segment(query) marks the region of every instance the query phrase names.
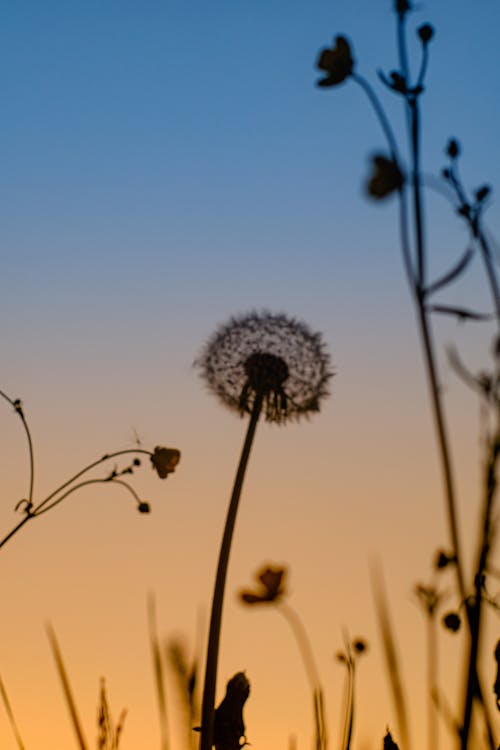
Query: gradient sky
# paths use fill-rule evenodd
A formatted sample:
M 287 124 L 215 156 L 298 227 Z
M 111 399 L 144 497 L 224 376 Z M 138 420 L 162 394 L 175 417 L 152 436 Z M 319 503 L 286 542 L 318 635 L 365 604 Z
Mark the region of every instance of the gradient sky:
M 416 581 L 430 581 L 433 551 L 447 542 L 439 472 L 415 323 L 400 261 L 394 201 L 375 206 L 362 195 L 371 154 L 385 144 L 363 93 L 351 83 L 327 92 L 315 88 L 317 52 L 341 32 L 352 40 L 360 71 L 376 84 L 376 70 L 395 68 L 394 22 L 389 0 L 250 1 L 114 0 L 5 0 L 0 27 L 2 65 L 1 178 L 2 275 L 0 305 L 3 391 L 23 399 L 35 445 L 37 499 L 100 454 L 133 446 L 137 434 L 146 448 L 165 443 L 183 451 L 178 471 L 163 484 L 146 464 L 134 477 L 134 488 L 152 503 L 152 515 L 142 517 L 119 487 L 89 488 L 26 528 L 1 551 L 4 608 L 0 620 L 0 671 L 28 750 L 65 750 L 76 747 L 45 632 L 49 620 L 58 634 L 89 742 L 93 747 L 99 678 L 104 674 L 114 715 L 128 707 L 122 750 L 160 747 L 146 615 L 147 593 L 155 592 L 162 639 L 180 633 L 194 651 L 199 621 L 206 628 L 219 540 L 245 424 L 217 404 L 191 366 L 206 337 L 232 314 L 264 308 L 297 316 L 324 334 L 336 372 L 329 401 L 311 422 L 283 427 L 260 425 L 242 501 L 227 584 L 218 696 L 233 673 L 245 668 L 253 689 L 245 710 L 248 738 L 256 750 L 286 750 L 291 734 L 303 750 L 311 743 L 310 695 L 295 644 L 276 611 L 244 610 L 234 596 L 264 561 L 289 564 L 290 601 L 307 626 L 325 689 L 333 748 L 340 733 L 343 673 L 333 656 L 342 644 L 342 630 L 367 639 L 371 648 L 360 665 L 355 749 L 375 750 L 394 716 L 385 678 L 369 577 L 370 562 L 378 558 L 384 568 L 410 701 L 415 747 L 425 736 L 425 626 L 411 591 Z M 498 182 L 498 37 L 500 6 L 497 0 L 419 3 L 410 28 L 428 20 L 436 26 L 424 105 L 425 173 L 439 175 L 449 135 L 462 141 L 464 180 L 469 187 Z M 446 363 L 445 347 L 454 343 L 473 368 L 487 365 L 491 328 L 438 321 L 443 386 L 451 415 L 464 543 L 471 556 L 477 512 L 480 449 L 478 404 Z M 5 533 L 17 522 L 13 507 L 27 492 L 27 451 L 21 427 L 5 402 L 1 415 L 0 456 L 3 487 L 0 522 Z M 431 197 L 428 228 L 434 273 L 443 272 L 463 250 L 468 237 L 445 199 Z M 488 309 L 479 262 L 446 296 L 446 301 Z M 443 680 L 451 704 L 456 703 L 460 638 L 443 634 L 440 642 Z M 2 707 L 0 711 L 1 750 L 17 748 Z M 399 133 L 403 124 L 399 103 L 383 91 L 381 95 Z M 493 233 L 500 238 L 498 204 L 494 198 L 488 218 Z M 493 626 L 485 644 L 490 650 L 496 634 Z

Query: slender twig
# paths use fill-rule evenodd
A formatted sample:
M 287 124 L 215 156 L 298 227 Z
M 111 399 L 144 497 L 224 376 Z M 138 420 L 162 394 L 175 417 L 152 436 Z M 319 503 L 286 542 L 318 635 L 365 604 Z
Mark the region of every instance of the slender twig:
M 438 692 L 438 658 L 436 636 L 436 609 L 428 613 L 427 626 L 427 638 L 428 646 L 427 657 L 428 693 L 428 750 L 437 750 L 439 737 L 438 732 L 438 727 L 434 697 Z
M 481 255 L 486 270 L 486 274 L 488 279 L 492 296 L 494 302 L 497 321 L 500 325 L 500 286 L 495 271 L 490 248 L 484 232 L 480 226 L 478 226 L 477 239 L 481 251 Z
M 373 109 L 386 138 L 391 157 L 395 163 L 402 169 L 402 163 L 399 153 L 397 142 L 388 118 L 376 94 L 366 79 L 358 74 L 353 73 L 352 78 L 362 89 L 369 101 Z M 402 248 L 403 260 L 409 286 L 413 290 L 416 282 L 411 253 L 409 237 L 407 200 L 404 183 L 398 191 L 400 211 L 400 231 Z
M 42 509 L 33 513 L 33 517 L 41 515 L 49 511 L 71 494 L 86 486 L 94 484 L 117 484 L 125 487 L 130 494 L 132 495 L 139 506 L 141 502 L 140 498 L 133 488 L 126 482 L 117 478 L 96 478 L 83 481 L 77 484 L 69 489 L 49 505 Z
M 137 448 L 123 450 L 104 455 L 99 459 L 89 464 L 66 481 L 53 491 L 42 501 L 37 505 L 33 507 L 31 501 L 27 504 L 24 518 L 14 526 L 0 541 L 0 548 L 4 546 L 26 523 L 36 517 L 42 514 L 56 505 L 78 488 L 94 482 L 101 482 L 110 481 L 117 482 L 125 486 L 133 495 L 139 504 L 140 499 L 131 486 L 121 480 L 114 479 L 100 479 L 85 481 L 72 487 L 65 494 L 60 494 L 84 474 L 111 459 L 122 455 L 131 454 L 144 454 L 150 456 L 154 455 L 149 451 Z
M 0 396 L 4 398 L 14 409 L 21 419 L 28 443 L 29 459 L 29 477 L 28 508 L 31 504 L 33 499 L 34 483 L 34 452 L 31 434 L 25 417 L 21 402 L 19 399 L 12 399 L 0 389 Z
M 201 727 L 200 750 L 211 750 L 212 746 L 216 687 L 219 647 L 225 586 L 231 545 L 240 497 L 247 466 L 254 437 L 263 402 L 263 392 L 257 392 L 255 398 L 239 463 L 228 510 L 220 550 L 212 603 L 206 661 L 202 706 L 202 722 Z
M 471 726 L 473 703 L 476 698 L 485 707 L 479 687 L 477 664 L 480 647 L 482 618 L 483 584 L 487 568 L 492 538 L 492 514 L 497 482 L 496 477 L 496 465 L 500 448 L 499 441 L 495 440 L 491 448 L 486 467 L 484 507 L 482 513 L 482 530 L 474 580 L 474 598 L 472 603 L 466 602 L 470 629 L 470 636 L 468 664 L 466 675 L 463 720 L 461 731 L 461 750 L 467 750 Z M 490 748 L 496 749 L 489 723 L 486 719 L 486 725 Z

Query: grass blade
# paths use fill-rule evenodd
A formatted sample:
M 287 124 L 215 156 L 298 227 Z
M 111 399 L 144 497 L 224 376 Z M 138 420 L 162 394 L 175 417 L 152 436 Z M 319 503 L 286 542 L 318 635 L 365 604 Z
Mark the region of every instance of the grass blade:
M 55 633 L 52 627 L 48 624 L 47 632 L 51 647 L 54 657 L 66 700 L 67 705 L 80 750 L 88 750 L 87 744 L 84 738 L 83 731 L 78 716 L 66 671 L 59 646 Z
M 388 604 L 381 571 L 377 568 L 376 572 L 372 571 L 372 583 L 375 601 L 375 605 L 381 633 L 389 680 L 392 692 L 403 750 L 410 750 L 410 741 L 408 727 L 408 716 L 394 636 L 390 619 Z
M 12 730 L 16 739 L 19 750 L 26 750 L 25 746 L 21 738 L 15 719 L 5 687 L 0 676 L 0 692 L 6 711 Z
M 153 665 L 158 702 L 161 736 L 161 746 L 162 750 L 169 750 L 167 704 L 165 690 L 165 683 L 161 653 L 157 631 L 156 620 L 156 611 L 154 597 L 151 595 L 148 599 L 148 617 L 150 641 L 153 660 Z

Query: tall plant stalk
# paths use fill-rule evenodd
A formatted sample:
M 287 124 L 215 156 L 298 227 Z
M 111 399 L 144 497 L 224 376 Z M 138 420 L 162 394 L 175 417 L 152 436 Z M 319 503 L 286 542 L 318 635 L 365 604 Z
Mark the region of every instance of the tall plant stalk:
M 215 698 L 223 604 L 229 559 L 234 530 L 242 488 L 259 417 L 262 409 L 263 397 L 263 391 L 258 391 L 255 397 L 229 504 L 219 555 L 213 595 L 208 641 L 202 703 L 202 716 L 200 746 L 200 750 L 211 750 L 214 730 Z
M 464 692 L 463 723 L 460 729 L 460 749 L 468 749 L 473 705 L 476 698 L 482 709 L 490 748 L 496 747 L 478 673 L 478 659 L 484 598 L 482 589 L 491 545 L 491 530 L 496 482 L 496 461 L 498 457 L 498 436 L 491 444 L 487 471 L 478 556 L 471 583 L 466 579 L 457 512 L 457 503 L 450 442 L 439 378 L 439 372 L 431 318 L 432 312 L 443 312 L 456 315 L 460 319 L 469 318 L 479 320 L 491 317 L 459 308 L 432 305 L 429 297 L 461 276 L 474 252 L 469 248 L 455 266 L 437 281 L 428 283 L 428 252 L 425 231 L 421 150 L 422 129 L 420 107 L 429 58 L 429 43 L 435 32 L 430 24 L 423 24 L 416 30 L 421 46 L 420 68 L 413 82 L 409 61 L 406 22 L 413 5 L 409 0 L 394 0 L 399 68 L 386 75 L 379 71 L 379 77 L 387 88 L 403 99 L 406 121 L 409 158 L 408 175 L 404 174 L 403 165 L 391 124 L 378 98 L 366 80 L 356 72 L 354 59 L 348 39 L 337 35 L 333 48 L 322 49 L 316 65 L 326 76 L 318 81 L 320 87 L 333 87 L 350 78 L 362 88 L 372 106 L 387 141 L 390 158 L 380 155 L 374 157 L 374 173 L 367 187 L 372 198 L 381 199 L 394 192 L 398 194 L 401 246 L 404 265 L 415 307 L 417 323 L 432 411 L 442 476 L 450 547 L 450 561 L 454 565 L 457 592 L 465 609 L 469 641 Z M 450 167 L 443 170 L 442 175 L 458 202 L 457 212 L 468 223 L 473 244 L 481 255 L 497 318 L 500 324 L 500 288 L 490 247 L 480 220 L 491 189 L 485 184 L 475 192 L 472 201 L 468 198 L 457 171 L 458 143 L 453 139 L 448 142 L 447 154 L 450 159 Z M 498 411 L 498 375 L 490 381 L 495 385 L 481 383 L 484 393 L 497 389 L 495 407 Z M 468 378 L 479 385 L 480 378 Z

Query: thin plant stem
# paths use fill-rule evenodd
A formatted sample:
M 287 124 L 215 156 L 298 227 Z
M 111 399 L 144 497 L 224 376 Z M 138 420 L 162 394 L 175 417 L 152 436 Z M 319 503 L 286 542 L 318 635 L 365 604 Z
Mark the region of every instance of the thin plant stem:
M 78 472 L 52 492 L 41 502 L 37 505 L 31 508 L 31 499 L 28 503 L 24 518 L 13 527 L 0 541 L 0 548 L 4 546 L 26 523 L 46 511 L 53 507 L 79 487 L 83 486 L 88 483 L 110 481 L 106 479 L 93 480 L 80 483 L 59 497 L 57 497 L 61 492 L 72 484 L 80 477 L 92 469 L 108 460 L 122 455 L 131 454 L 144 454 L 149 456 L 153 455 L 149 450 L 137 449 L 127 449 L 104 455 L 99 459 L 91 463 Z M 140 500 L 134 491 L 127 483 L 120 481 L 119 483 L 124 484 L 134 496 L 139 503 Z M 50 506 L 46 507 L 53 498 L 56 498 Z M 1 395 L 6 396 L 1 391 Z
M 438 381 L 436 362 L 431 330 L 427 316 L 427 312 L 423 304 L 419 302 L 417 306 L 417 310 L 421 342 L 423 350 L 432 407 L 433 411 L 444 484 L 447 515 L 452 551 L 455 557 L 455 566 L 459 595 L 462 600 L 466 600 L 466 591 L 462 563 L 462 551 L 459 537 L 454 484 L 449 445 L 440 388 Z
M 500 324 L 500 288 L 494 267 L 489 246 L 483 231 L 478 228 L 477 234 L 477 238 L 490 287 L 491 293 L 493 298 L 497 320 L 497 323 Z
M 360 75 L 353 73 L 352 78 L 362 89 L 369 101 L 373 109 L 386 138 L 391 156 L 394 162 L 399 165 L 401 170 L 401 160 L 399 156 L 397 142 L 386 114 L 378 98 L 369 83 Z M 408 230 L 408 213 L 405 188 L 404 185 L 398 191 L 399 196 L 400 216 L 400 232 L 402 240 L 402 248 L 404 265 L 409 285 L 412 290 L 415 286 L 415 275 L 412 262 Z
M 216 683 L 223 603 L 226 579 L 231 546 L 240 497 L 247 466 L 263 401 L 263 393 L 258 391 L 255 397 L 230 500 L 220 549 L 213 595 L 206 661 L 202 706 L 200 750 L 211 750 L 213 737 Z
M 438 692 L 438 665 L 437 652 L 435 611 L 428 614 L 427 627 L 427 668 L 428 690 L 428 750 L 435 750 L 438 746 L 438 728 L 435 701 L 435 696 Z
M 378 98 L 367 80 L 362 76 L 354 72 L 351 75 L 352 80 L 356 82 L 363 90 L 368 98 L 374 110 L 376 116 L 387 140 L 392 159 L 397 163 L 400 164 L 397 142 L 393 132 L 388 118 Z
M 43 509 L 34 513 L 32 517 L 37 517 L 49 511 L 71 494 L 80 489 L 86 486 L 96 484 L 117 484 L 126 488 L 134 498 L 139 505 L 141 501 L 134 489 L 126 482 L 117 478 L 109 479 L 111 478 L 96 478 L 83 481 L 77 484 L 69 489 L 59 497 L 51 504 Z
M 0 389 L 0 396 L 9 402 L 21 419 L 25 433 L 27 438 L 29 455 L 30 476 L 29 483 L 28 504 L 31 504 L 33 499 L 34 483 L 34 452 L 31 434 L 21 405 L 19 400 L 13 400 L 2 391 Z
M 355 676 L 356 662 L 349 642 L 347 637 L 345 637 L 345 645 L 346 651 L 343 655 L 346 668 L 345 703 L 345 712 L 341 744 L 340 746 L 341 750 L 350 750 L 353 733 L 354 721 Z
M 148 615 L 149 635 L 152 655 L 159 714 L 161 738 L 161 750 L 169 750 L 167 704 L 165 692 L 165 684 L 160 647 L 157 629 L 156 610 L 155 601 L 152 594 L 148 599 Z
M 302 622 L 294 609 L 281 600 L 277 605 L 277 609 L 284 617 L 291 628 L 297 643 L 303 662 L 305 670 L 313 692 L 314 723 L 315 723 L 316 740 L 315 744 L 317 749 L 326 748 L 327 742 L 327 733 L 323 702 L 323 693 L 312 649 L 305 629 Z
M 468 663 L 466 674 L 463 720 L 461 731 L 461 750 L 467 750 L 471 725 L 474 700 L 477 698 L 485 711 L 486 709 L 479 687 L 477 664 L 480 647 L 483 604 L 483 580 L 487 569 L 492 537 L 492 514 L 496 488 L 496 465 L 499 449 L 496 439 L 490 451 L 486 469 L 485 485 L 486 489 L 482 517 L 482 530 L 474 579 L 475 594 L 472 604 L 466 603 L 469 618 L 470 636 Z M 488 733 L 490 748 L 496 748 L 486 712 L 485 712 L 486 725 Z

